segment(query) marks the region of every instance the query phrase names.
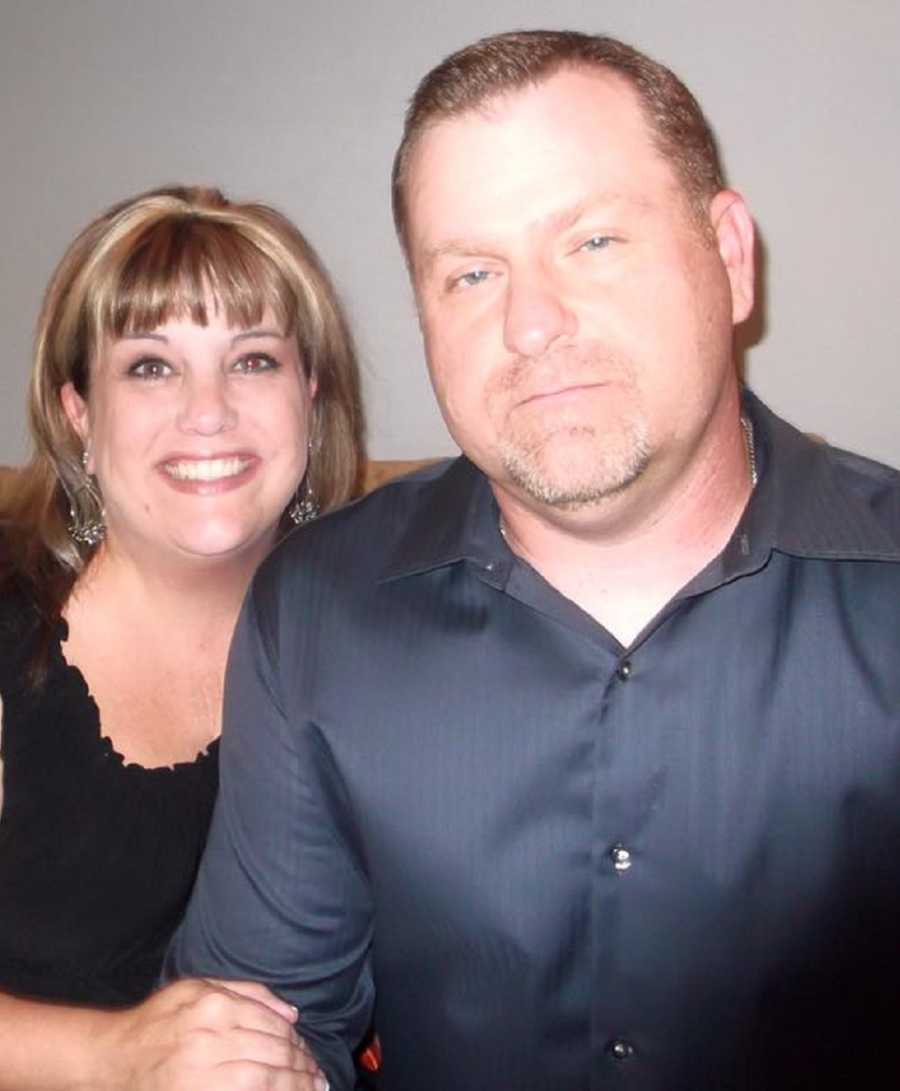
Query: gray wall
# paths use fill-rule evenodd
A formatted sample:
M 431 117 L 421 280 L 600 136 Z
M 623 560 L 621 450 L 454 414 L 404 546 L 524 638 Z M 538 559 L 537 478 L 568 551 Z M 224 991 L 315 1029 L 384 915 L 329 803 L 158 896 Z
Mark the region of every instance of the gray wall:
M 740 5 L 707 0 L 622 0 L 604 3 L 561 0 L 410 0 L 406 2 L 289 0 L 0 0 L 0 322 L 6 347 L 0 378 L 0 462 L 19 461 L 27 451 L 22 411 L 33 323 L 45 281 L 68 240 L 93 214 L 126 195 L 168 181 L 216 182 L 236 198 L 264 198 L 296 218 L 331 267 L 354 321 L 365 371 L 372 454 L 381 457 L 409 457 L 453 451 L 428 389 L 411 298 L 388 216 L 388 173 L 406 99 L 418 77 L 445 53 L 480 35 L 512 27 L 563 26 L 611 32 L 663 59 L 691 84 L 717 129 L 729 175 L 755 210 L 763 242 L 764 310 L 748 331 L 745 364 L 751 384 L 785 417 L 836 442 L 900 465 L 898 315 L 900 311 L 900 4 L 895 0 L 762 0 Z

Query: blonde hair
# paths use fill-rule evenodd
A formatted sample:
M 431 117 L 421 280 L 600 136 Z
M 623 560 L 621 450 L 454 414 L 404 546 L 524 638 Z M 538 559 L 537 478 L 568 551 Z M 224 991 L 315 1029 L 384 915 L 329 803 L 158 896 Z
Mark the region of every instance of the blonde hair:
M 332 284 L 312 246 L 286 217 L 262 203 L 232 204 L 216 188 L 172 187 L 150 191 L 116 205 L 88 225 L 71 244 L 49 282 L 38 322 L 29 399 L 29 420 L 35 451 L 5 502 L 6 568 L 26 577 L 50 617 L 58 614 L 73 583 L 92 553 L 92 547 L 73 542 L 68 532 L 70 507 L 83 522 L 100 515 L 81 462 L 81 442 L 63 410 L 60 393 L 69 381 L 82 397 L 89 398 L 92 364 L 106 339 L 155 327 L 173 317 L 185 316 L 205 325 L 210 294 L 230 325 L 249 327 L 259 322 L 268 307 L 286 334 L 295 334 L 306 374 L 316 379 L 308 482 L 323 511 L 344 502 L 360 488 L 363 463 L 363 424 L 358 370 L 351 335 Z

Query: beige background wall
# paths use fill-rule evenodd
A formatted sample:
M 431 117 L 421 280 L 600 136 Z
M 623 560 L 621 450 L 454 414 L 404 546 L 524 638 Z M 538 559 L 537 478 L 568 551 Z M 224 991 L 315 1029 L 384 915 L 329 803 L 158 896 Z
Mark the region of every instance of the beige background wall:
M 752 4 L 676 0 L 491 0 L 369 0 L 0 0 L 0 322 L 5 348 L 0 374 L 0 461 L 19 461 L 26 449 L 22 410 L 32 328 L 43 284 L 66 243 L 83 223 L 108 204 L 130 193 L 173 180 L 218 183 L 235 197 L 264 198 L 294 216 L 322 253 L 348 302 L 364 363 L 372 455 L 395 459 L 453 451 L 427 387 L 411 297 L 391 230 L 387 175 L 406 100 L 417 78 L 446 52 L 480 35 L 517 26 L 563 26 L 614 33 L 666 61 L 693 86 L 718 132 L 730 178 L 747 196 L 760 224 L 764 258 L 764 309 L 748 338 L 747 371 L 751 383 L 783 416 L 840 444 L 900 465 L 898 316 L 900 312 L 900 6 L 897 0 L 757 0 Z

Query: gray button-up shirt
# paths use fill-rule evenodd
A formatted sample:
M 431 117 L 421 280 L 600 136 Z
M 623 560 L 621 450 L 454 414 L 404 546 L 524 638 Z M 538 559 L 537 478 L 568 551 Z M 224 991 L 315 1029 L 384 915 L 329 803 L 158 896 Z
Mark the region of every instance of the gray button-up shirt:
M 488 483 L 465 458 L 395 484 L 292 536 L 261 569 L 246 604 L 232 650 L 221 755 L 221 794 L 194 898 L 170 956 L 170 971 L 261 979 L 300 1007 L 301 1025 L 337 1091 L 352 1086 L 350 1051 L 374 1015 L 384 1048 L 384 1086 L 390 1091 L 691 1091 L 856 1086 L 868 1058 L 900 1070 L 893 1034 L 900 945 L 900 474 L 803 438 L 747 393 L 746 407 L 755 429 L 760 481 L 730 544 L 625 648 L 505 547 Z

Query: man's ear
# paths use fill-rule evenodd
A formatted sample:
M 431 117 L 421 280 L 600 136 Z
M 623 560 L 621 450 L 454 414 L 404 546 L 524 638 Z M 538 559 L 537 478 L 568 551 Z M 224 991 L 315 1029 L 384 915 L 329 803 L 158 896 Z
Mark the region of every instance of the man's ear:
M 747 318 L 752 311 L 754 299 L 754 225 L 747 206 L 740 194 L 732 190 L 726 189 L 717 193 L 710 203 L 710 218 L 720 255 L 730 282 L 732 301 L 733 324 L 738 324 Z
M 71 382 L 67 382 L 62 388 L 60 394 L 60 400 L 67 418 L 72 427 L 79 436 L 85 449 L 88 453 L 88 463 L 85 467 L 88 473 L 93 473 L 93 467 L 90 452 L 90 426 L 87 402 L 80 396 Z

